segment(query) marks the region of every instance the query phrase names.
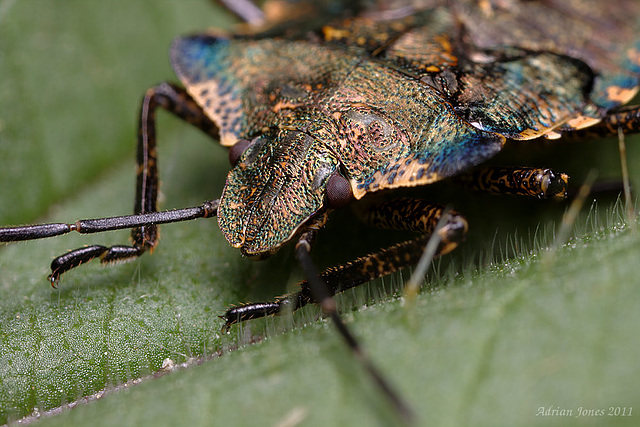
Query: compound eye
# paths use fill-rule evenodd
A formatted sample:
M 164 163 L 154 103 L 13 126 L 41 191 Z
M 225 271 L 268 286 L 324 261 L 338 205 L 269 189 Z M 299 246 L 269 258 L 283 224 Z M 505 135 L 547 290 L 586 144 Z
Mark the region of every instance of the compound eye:
M 241 156 L 252 143 L 253 142 L 245 139 L 240 139 L 230 148 L 229 153 L 229 160 L 232 167 L 234 167 L 238 162 Z
M 350 202 L 353 198 L 352 190 L 348 180 L 339 174 L 335 173 L 328 178 L 326 186 L 326 195 L 328 207 L 336 209 L 344 206 Z

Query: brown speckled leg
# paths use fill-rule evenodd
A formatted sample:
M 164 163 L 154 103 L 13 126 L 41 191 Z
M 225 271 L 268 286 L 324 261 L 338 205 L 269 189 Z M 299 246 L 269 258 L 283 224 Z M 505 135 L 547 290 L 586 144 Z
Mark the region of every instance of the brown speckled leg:
M 395 272 L 418 262 L 423 252 L 427 241 L 434 230 L 444 210 L 443 206 L 416 199 L 396 199 L 371 206 L 360 214 L 367 223 L 384 228 L 404 229 L 423 233 L 421 237 L 400 243 L 378 252 L 370 254 L 339 266 L 327 269 L 318 276 L 327 284 L 331 296 L 372 280 Z M 226 320 L 225 329 L 239 322 L 271 315 L 277 315 L 283 312 L 294 311 L 310 303 L 319 303 L 306 279 L 299 284 L 300 288 L 298 292 L 287 294 L 270 302 L 245 304 L 231 308 L 222 317 Z M 438 232 L 441 241 L 436 255 L 440 255 L 450 252 L 463 240 L 468 228 L 466 220 L 456 212 L 450 212 L 448 221 Z
M 455 177 L 453 181 L 472 191 L 481 191 L 496 194 L 508 194 L 545 199 L 563 199 L 567 197 L 568 175 L 563 173 L 558 173 L 546 168 L 512 167 L 481 167 Z

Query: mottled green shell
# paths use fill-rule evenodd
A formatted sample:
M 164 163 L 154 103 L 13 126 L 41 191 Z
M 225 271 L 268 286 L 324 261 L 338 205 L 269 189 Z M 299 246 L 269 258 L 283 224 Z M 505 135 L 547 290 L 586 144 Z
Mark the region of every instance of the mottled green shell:
M 506 138 L 530 139 L 542 136 L 556 137 L 561 132 L 595 124 L 608 110 L 628 101 L 636 93 L 640 74 L 639 1 L 562 0 L 497 2 L 470 0 L 444 1 L 402 2 L 392 11 L 365 10 L 362 17 L 333 22 L 280 37 L 207 34 L 176 39 L 172 48 L 172 65 L 188 91 L 219 127 L 221 143 L 229 147 L 241 138 L 254 141 L 229 174 L 218 212 L 220 228 L 229 242 L 251 256 L 270 253 L 292 237 L 304 223 L 324 208 L 326 184 L 329 175 L 339 172 L 349 180 L 356 199 L 379 189 L 427 184 L 457 174 L 498 153 Z

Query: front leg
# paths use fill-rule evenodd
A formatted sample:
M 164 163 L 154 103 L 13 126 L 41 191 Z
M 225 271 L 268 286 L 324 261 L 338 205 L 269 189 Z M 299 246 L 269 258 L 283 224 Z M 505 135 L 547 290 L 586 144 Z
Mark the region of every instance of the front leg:
M 163 83 L 147 90 L 140 108 L 137 151 L 137 185 L 134 214 L 145 214 L 157 212 L 158 180 L 158 165 L 156 145 L 156 109 L 160 107 L 202 130 L 217 139 L 218 129 L 186 91 L 182 88 L 168 83 Z M 138 257 L 148 250 L 152 251 L 158 243 L 157 224 L 150 223 L 132 229 L 133 245 L 118 245 L 109 247 L 94 245 L 73 250 L 53 260 L 51 266 L 52 274 L 48 277 L 55 286 L 62 274 L 80 265 L 97 258 L 104 264 L 130 260 Z

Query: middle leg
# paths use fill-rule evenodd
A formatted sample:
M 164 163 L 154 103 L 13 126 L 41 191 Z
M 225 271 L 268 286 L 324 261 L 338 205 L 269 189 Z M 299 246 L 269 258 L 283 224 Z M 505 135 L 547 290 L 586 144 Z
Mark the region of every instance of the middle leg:
M 568 177 L 566 173 L 558 173 L 546 168 L 516 167 L 481 167 L 454 177 L 454 182 L 472 191 L 480 191 L 495 194 L 507 194 L 544 199 L 552 199 L 561 200 L 567 197 Z

